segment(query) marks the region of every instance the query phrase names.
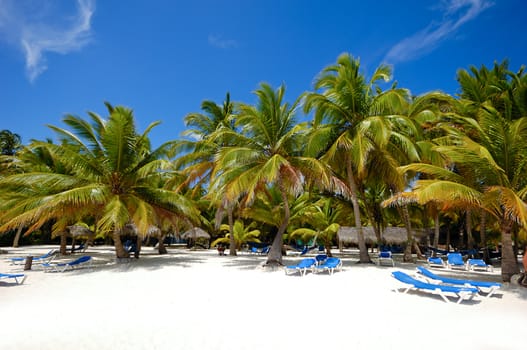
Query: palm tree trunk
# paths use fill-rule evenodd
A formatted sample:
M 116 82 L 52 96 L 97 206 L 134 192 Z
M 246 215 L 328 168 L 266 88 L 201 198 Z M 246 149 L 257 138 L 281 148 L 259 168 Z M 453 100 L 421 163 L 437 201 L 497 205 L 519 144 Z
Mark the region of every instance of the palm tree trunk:
M 472 233 L 472 211 L 470 210 L 466 210 L 466 223 L 467 243 L 467 249 L 470 250 L 474 248 L 474 239 Z
M 112 237 L 114 242 L 115 252 L 116 250 L 116 256 L 118 259 L 121 258 L 129 258 L 129 253 L 125 250 L 121 240 L 120 234 L 120 230 L 116 229 L 114 229 Z
M 62 232 L 61 236 L 60 237 L 60 255 L 66 255 L 67 253 L 67 237 L 65 232 Z
M 359 263 L 371 263 L 371 259 L 368 253 L 363 231 L 362 226 L 361 220 L 360 209 L 358 199 L 358 191 L 356 182 L 353 173 L 352 167 L 350 161 L 347 161 L 347 167 L 348 183 L 350 190 L 351 194 L 351 198 L 353 209 L 354 214 L 355 226 L 358 231 L 359 259 Z
M 486 218 L 487 214 L 485 210 L 481 210 L 480 232 L 480 244 L 483 250 L 483 258 L 486 263 L 490 263 L 489 251 L 488 250 L 486 239 Z
M 161 254 L 167 254 L 168 252 L 166 247 L 164 243 L 164 239 L 166 236 L 166 234 L 161 233 L 159 237 L 158 238 L 158 253 Z
M 229 237 L 229 255 L 231 256 L 235 256 L 237 255 L 235 238 L 234 235 L 234 226 L 233 213 L 233 209 L 232 205 L 229 205 L 228 210 L 228 220 L 229 230 L 231 233 Z
M 412 251 L 412 247 L 414 243 L 414 238 L 412 232 L 411 226 L 408 209 L 407 205 L 403 204 L 400 208 L 400 212 L 404 222 L 407 233 L 407 244 L 404 252 L 403 259 L 404 262 L 413 262 Z
M 140 255 L 140 252 L 141 250 L 144 237 L 138 234 L 137 237 L 136 246 L 136 250 L 134 253 L 134 258 L 138 259 Z M 163 239 L 164 241 L 164 236 Z
M 439 211 L 436 210 L 434 214 L 434 232 L 433 247 L 434 249 L 433 254 L 434 258 L 436 255 L 436 251 L 438 247 L 439 238 L 440 232 L 439 215 Z
M 283 235 L 287 228 L 289 222 L 290 216 L 290 211 L 286 189 L 284 187 L 281 177 L 279 176 L 277 181 L 279 186 L 282 197 L 284 209 L 284 216 L 283 220 L 275 237 L 271 246 L 266 263 L 266 265 L 271 266 L 282 265 L 282 257 Z
M 19 242 L 23 228 L 23 227 L 24 226 L 20 225 L 17 230 L 16 234 L 13 241 L 12 247 L 15 248 L 19 247 Z
M 502 258 L 501 262 L 502 272 L 502 280 L 505 282 L 510 282 L 511 277 L 515 274 L 519 274 L 520 271 L 516 257 L 513 252 L 512 237 L 512 229 L 513 223 L 506 218 L 502 218 L 501 228 L 502 240 Z

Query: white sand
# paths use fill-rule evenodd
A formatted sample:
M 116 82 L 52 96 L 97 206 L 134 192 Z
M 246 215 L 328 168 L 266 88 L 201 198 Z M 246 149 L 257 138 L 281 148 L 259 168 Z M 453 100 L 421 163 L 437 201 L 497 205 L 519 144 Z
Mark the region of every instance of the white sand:
M 446 303 L 438 296 L 413 292 L 406 294 L 395 293 L 391 289 L 401 286 L 390 275 L 391 270 L 398 269 L 414 272 L 415 265 L 398 263 L 396 268 L 356 265 L 356 258 L 343 256 L 344 270 L 331 276 L 326 274 L 308 275 L 304 277 L 286 276 L 283 271 L 267 272 L 259 266 L 266 258 L 252 255 L 241 255 L 237 257 L 220 256 L 214 251 L 171 250 L 169 255 L 159 256 L 149 247 L 139 260 L 123 264 L 114 264 L 111 248 L 96 247 L 86 251 L 97 258 L 94 268 L 62 273 L 47 273 L 37 270 L 27 271 L 28 277 L 23 285 L 0 283 L 0 349 L 234 349 L 425 349 L 523 349 L 527 325 L 527 289 L 505 285 L 497 295 L 460 304 Z M 9 250 L 9 254 L 0 256 L 0 273 L 21 271 L 7 264 L 7 256 L 45 253 L 51 247 L 31 247 L 27 249 Z M 493 273 L 456 273 L 461 277 L 499 281 L 499 269 Z M 283 262 L 290 263 L 300 259 L 287 256 Z

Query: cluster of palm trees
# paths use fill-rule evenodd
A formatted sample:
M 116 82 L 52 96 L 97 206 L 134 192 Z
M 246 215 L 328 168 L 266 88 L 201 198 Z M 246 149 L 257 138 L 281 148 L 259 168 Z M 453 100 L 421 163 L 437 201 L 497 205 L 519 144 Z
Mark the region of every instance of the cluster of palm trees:
M 518 271 L 514 250 L 525 236 L 527 224 L 527 79 L 523 67 L 517 72 L 510 71 L 506 60 L 490 69 L 484 66 L 458 70 L 460 94 L 456 97 L 437 91 L 413 97 L 408 89 L 389 84 L 392 77 L 390 66 L 380 65 L 369 78 L 360 70 L 360 61 L 345 52 L 316 76 L 313 90 L 303 94 L 291 103 L 286 101 L 284 84 L 275 88 L 263 82 L 255 92 L 256 104 L 233 103 L 228 93 L 222 105 L 204 100 L 201 113 L 190 113 L 185 118 L 186 130 L 181 137 L 152 150 L 148 135 L 155 122 L 142 133 L 136 131 L 132 110 L 108 105 L 107 119 L 90 112 L 88 120 L 69 115 L 63 119 L 68 128 L 50 127 L 59 134 L 58 143 L 33 141 L 13 155 L 5 155 L 0 180 L 0 232 L 24 227 L 29 233 L 51 222 L 53 233 L 58 234 L 74 223 L 83 222 L 93 226 L 97 232 L 113 237 L 118 258 L 126 255 L 119 238 L 124 225 L 133 223 L 142 234 L 154 225 L 166 233 L 197 226 L 229 232 L 230 254 L 235 255 L 240 243 L 235 234 L 249 227 L 255 239 L 254 221 L 260 230 L 273 239 L 267 264 L 281 264 L 284 238 L 297 235 L 314 236 L 329 244 L 339 225 L 353 224 L 359 228 L 360 262 L 370 261 L 361 227 L 372 224 L 380 242 L 383 228 L 388 224 L 405 226 L 409 235 L 405 258 L 411 259 L 412 248 L 418 249 L 412 235 L 412 226 L 435 227 L 434 242 L 437 246 L 441 218 L 455 214 L 464 219 L 468 245 L 485 244 L 486 231 L 501 233 L 503 279 L 507 280 Z M 479 231 L 480 241 L 475 243 L 473 231 Z

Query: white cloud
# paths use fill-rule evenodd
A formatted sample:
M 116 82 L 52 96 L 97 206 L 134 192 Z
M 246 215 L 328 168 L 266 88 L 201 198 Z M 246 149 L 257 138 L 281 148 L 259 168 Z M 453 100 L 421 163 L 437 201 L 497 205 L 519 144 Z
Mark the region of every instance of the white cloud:
M 211 46 L 223 49 L 234 48 L 236 48 L 238 45 L 236 41 L 231 39 L 224 39 L 222 36 L 218 35 L 212 35 L 212 34 L 208 36 L 208 42 Z
M 95 0 L 77 0 L 75 14 L 65 13 L 56 7 L 56 3 L 45 0 L 38 1 L 24 0 L 0 0 L 0 39 L 10 44 L 17 45 L 25 56 L 26 71 L 28 79 L 32 82 L 47 69 L 45 54 L 51 52 L 63 54 L 79 50 L 89 42 L 92 36 L 91 19 L 95 9 Z
M 483 11 L 494 4 L 488 0 L 446 0 L 441 3 L 439 9 L 442 13 L 442 18 L 438 21 L 433 21 L 424 29 L 402 40 L 391 48 L 385 57 L 384 61 L 393 64 L 399 62 L 409 61 L 420 57 L 434 50 L 440 43 L 458 30 L 463 24 L 474 19 Z

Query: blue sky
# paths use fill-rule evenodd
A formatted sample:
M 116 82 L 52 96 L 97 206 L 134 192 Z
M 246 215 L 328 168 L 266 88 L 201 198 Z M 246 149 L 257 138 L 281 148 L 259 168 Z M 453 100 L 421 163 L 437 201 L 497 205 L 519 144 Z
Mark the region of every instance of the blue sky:
M 154 145 L 177 138 L 184 129 L 183 119 L 186 114 L 199 111 L 201 102 L 206 99 L 221 103 L 229 90 L 233 101 L 256 102 L 252 92 L 264 81 L 276 86 L 286 83 L 288 99 L 293 100 L 303 92 L 312 89 L 313 78 L 326 66 L 335 62 L 339 53 L 348 52 L 360 59 L 363 70 L 367 75 L 382 62 L 393 65 L 394 77 L 400 87 L 408 88 L 416 95 L 435 89 L 453 94 L 457 93 L 456 70 L 471 66 L 492 65 L 495 60 L 509 59 L 511 69 L 516 70 L 527 61 L 527 37 L 524 32 L 527 4 L 526 0 L 398 0 L 359 1 L 349 0 L 232 0 L 228 1 L 132 0 L 0 0 L 0 129 L 8 129 L 21 135 L 25 144 L 32 138 L 41 139 L 55 136 L 46 124 L 61 126 L 65 113 L 86 117 L 87 110 L 106 115 L 103 101 L 134 109 L 138 131 L 143 131 L 152 121 L 163 122 L 150 133 Z

